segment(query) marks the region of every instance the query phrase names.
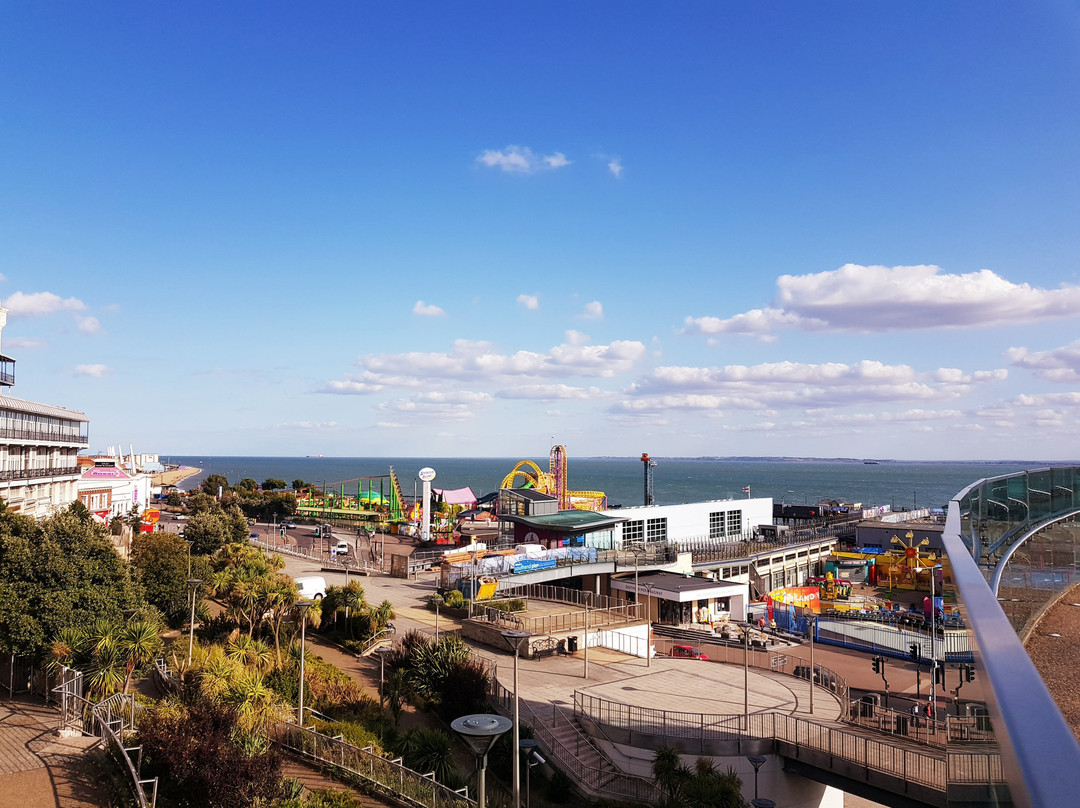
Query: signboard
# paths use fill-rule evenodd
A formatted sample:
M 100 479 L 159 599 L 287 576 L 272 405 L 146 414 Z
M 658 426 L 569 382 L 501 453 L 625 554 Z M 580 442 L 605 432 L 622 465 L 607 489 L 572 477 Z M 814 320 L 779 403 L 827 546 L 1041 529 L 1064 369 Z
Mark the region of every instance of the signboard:
M 516 573 L 554 568 L 557 566 L 557 559 L 538 560 L 530 559 L 524 559 L 514 563 L 513 570 Z

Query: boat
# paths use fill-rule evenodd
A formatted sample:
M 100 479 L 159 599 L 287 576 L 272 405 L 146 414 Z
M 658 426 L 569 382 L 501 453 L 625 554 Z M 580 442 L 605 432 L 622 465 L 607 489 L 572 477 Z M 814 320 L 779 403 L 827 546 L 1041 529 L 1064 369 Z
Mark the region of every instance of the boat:
M 875 460 L 865 459 L 862 463 L 869 465 L 875 465 L 879 464 L 879 461 Z

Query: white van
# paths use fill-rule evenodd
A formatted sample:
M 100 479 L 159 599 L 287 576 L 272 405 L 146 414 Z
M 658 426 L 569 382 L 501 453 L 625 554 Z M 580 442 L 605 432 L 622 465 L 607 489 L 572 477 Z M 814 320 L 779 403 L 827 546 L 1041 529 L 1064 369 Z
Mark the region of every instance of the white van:
M 350 546 L 347 541 L 341 540 L 343 541 L 338 541 L 334 548 L 337 558 L 348 556 L 350 551 Z
M 326 582 L 324 577 L 320 576 L 311 576 L 309 577 L 299 577 L 294 580 L 299 589 L 301 600 L 320 600 L 324 597 L 326 590 Z

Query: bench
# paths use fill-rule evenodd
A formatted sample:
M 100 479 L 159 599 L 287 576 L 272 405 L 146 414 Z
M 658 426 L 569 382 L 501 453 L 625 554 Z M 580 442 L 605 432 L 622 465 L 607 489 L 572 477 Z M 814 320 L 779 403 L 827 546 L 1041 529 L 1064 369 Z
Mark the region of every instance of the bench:
M 551 637 L 546 637 L 535 641 L 531 645 L 531 655 L 532 659 L 536 660 L 559 653 L 566 653 L 563 649 L 563 642 Z

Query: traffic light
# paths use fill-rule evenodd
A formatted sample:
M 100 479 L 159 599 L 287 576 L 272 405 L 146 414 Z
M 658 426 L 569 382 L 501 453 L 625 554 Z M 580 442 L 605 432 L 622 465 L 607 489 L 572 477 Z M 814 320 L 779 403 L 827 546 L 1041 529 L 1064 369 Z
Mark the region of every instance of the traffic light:
M 911 660 L 917 663 L 921 661 L 921 645 L 918 643 L 911 643 L 909 647 L 909 656 Z
M 875 656 L 872 661 L 873 668 L 873 672 L 877 674 L 881 674 L 882 663 L 883 659 L 879 656 Z
M 970 682 L 974 681 L 975 677 L 974 669 L 972 665 L 964 665 L 964 682 Z
M 282 527 L 280 529 L 280 537 L 285 538 L 287 534 L 286 532 L 286 528 Z

